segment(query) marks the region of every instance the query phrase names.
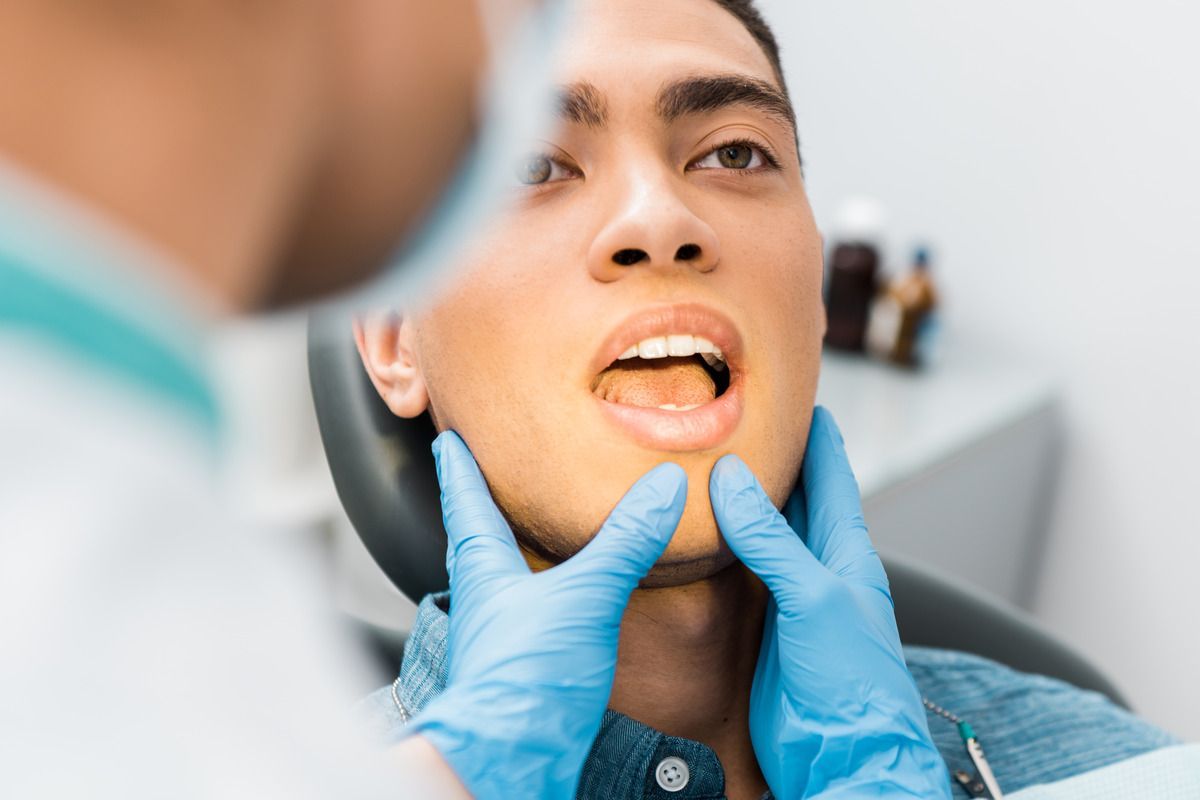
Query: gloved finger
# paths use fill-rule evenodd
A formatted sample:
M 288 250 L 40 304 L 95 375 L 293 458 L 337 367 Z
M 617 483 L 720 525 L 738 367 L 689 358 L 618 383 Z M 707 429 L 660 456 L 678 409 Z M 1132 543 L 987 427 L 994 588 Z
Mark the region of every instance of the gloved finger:
M 766 583 L 782 612 L 800 613 L 807 605 L 811 592 L 821 590 L 832 578 L 774 506 L 754 475 L 741 459 L 729 454 L 718 461 L 710 476 L 710 498 L 719 529 L 736 556 Z
M 488 575 L 528 572 L 528 567 L 521 554 L 509 526 L 497 507 L 478 465 L 461 437 L 452 430 L 438 436 L 432 445 L 441 492 L 444 525 L 448 536 L 447 565 L 452 589 L 467 589 L 472 582 Z
M 686 503 L 687 491 L 687 473 L 675 463 L 664 463 L 649 471 L 636 482 L 615 507 L 598 533 L 581 551 L 559 568 L 565 568 L 576 575 L 587 574 L 603 578 L 605 584 L 613 587 L 618 597 L 626 598 L 661 556 L 677 528 Z
M 808 546 L 812 553 L 833 573 L 863 585 L 872 585 L 887 591 L 887 582 L 882 565 L 871 542 L 862 511 L 859 489 L 844 448 L 844 441 L 833 417 L 825 408 L 817 407 L 814 411 L 802 472 L 802 479 L 808 512 Z
M 784 518 L 803 543 L 807 546 L 808 537 L 807 533 L 808 527 L 808 511 L 804 488 L 802 481 L 798 481 L 792 493 L 786 502 L 782 511 Z

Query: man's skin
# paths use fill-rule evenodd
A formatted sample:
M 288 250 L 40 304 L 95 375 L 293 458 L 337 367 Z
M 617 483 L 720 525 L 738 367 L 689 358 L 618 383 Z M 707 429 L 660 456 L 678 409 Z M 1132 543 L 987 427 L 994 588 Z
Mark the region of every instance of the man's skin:
M 741 24 L 714 3 L 674 0 L 653 3 L 586 2 L 560 80 L 574 90 L 576 115 L 549 141 L 530 145 L 554 161 L 525 160 L 517 171 L 544 183 L 517 187 L 518 207 L 494 227 L 461 281 L 430 307 L 365 318 L 357 328 L 359 348 L 376 387 L 394 413 L 410 418 L 430 410 L 439 430 L 456 430 L 467 441 L 533 567 L 548 567 L 581 549 L 632 481 L 661 461 L 675 461 L 689 472 L 688 508 L 666 554 L 631 600 L 623 620 L 611 707 L 665 732 L 713 746 L 726 770 L 729 798 L 757 798 L 766 788 L 749 739 L 748 706 L 767 596 L 762 584 L 736 561 L 718 535 L 708 498 L 709 475 L 718 457 L 735 452 L 750 465 L 779 507 L 798 478 L 815 392 L 824 319 L 820 298 L 822 266 L 820 241 L 804 191 L 794 127 L 763 102 L 740 102 L 664 119 L 657 101 L 662 87 L 700 76 L 734 76 L 780 90 L 768 60 Z M 728 316 L 740 333 L 745 349 L 734 368 L 742 381 L 745 409 L 730 434 L 701 448 L 649 446 L 604 416 L 591 389 L 597 380 L 593 356 L 632 311 L 694 302 Z M 734 141 L 756 149 L 747 169 L 728 168 L 712 153 Z M 628 266 L 614 261 L 614 253 L 639 248 L 646 257 Z M 701 253 L 679 259 L 680 248 L 693 243 Z M 773 169 L 758 151 L 769 151 L 779 163 Z
M 404 2 L 384 0 L 13 0 L 0 4 L 0 156 L 132 233 L 163 256 L 161 261 L 211 315 L 254 311 L 314 298 L 355 283 L 377 271 L 440 192 L 474 133 L 476 99 L 487 53 L 475 0 Z M 423 796 L 463 796 L 463 788 L 434 750 L 418 736 L 393 753 Z M 523 2 L 497 3 L 496 23 L 504 25 Z

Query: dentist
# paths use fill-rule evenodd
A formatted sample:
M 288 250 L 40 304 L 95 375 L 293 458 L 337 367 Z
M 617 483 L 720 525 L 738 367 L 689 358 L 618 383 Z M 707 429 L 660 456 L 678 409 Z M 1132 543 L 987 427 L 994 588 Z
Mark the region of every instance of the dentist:
M 292 546 L 242 527 L 217 487 L 224 425 L 205 361 L 209 334 L 222 320 L 315 299 L 360 283 L 381 270 L 399 244 L 431 238 L 419 221 L 447 217 L 432 206 L 478 140 L 481 95 L 492 48 L 524 19 L 522 2 L 339 0 L 246 3 L 241 0 L 18 0 L 0 5 L 0 683 L 0 797 L 394 797 L 397 770 L 383 771 L 344 716 L 365 661 L 322 609 L 319 569 Z M 437 753 L 419 737 L 395 751 L 400 773 L 419 796 L 457 796 L 465 791 Z

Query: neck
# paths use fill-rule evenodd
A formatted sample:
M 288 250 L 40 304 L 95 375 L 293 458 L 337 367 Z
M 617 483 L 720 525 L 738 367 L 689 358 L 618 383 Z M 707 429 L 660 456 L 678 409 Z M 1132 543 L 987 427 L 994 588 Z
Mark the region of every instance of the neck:
M 297 57 L 310 42 L 306 19 L 256 19 L 251 8 L 235 14 L 232 4 L 149 4 L 118 15 L 93 4 L 40 2 L 8 4 L 0 11 L 0 154 L 104 215 L 169 256 L 185 282 L 207 294 L 209 304 L 229 310 L 250 307 L 265 289 L 266 269 L 290 219 L 302 153 L 309 144 L 307 109 L 312 84 L 304 58 Z
M 764 585 L 738 562 L 712 577 L 680 587 L 635 590 L 622 622 L 617 672 L 609 705 L 615 710 L 673 736 L 683 737 L 704 743 L 716 752 L 726 773 L 726 793 L 731 800 L 760 797 L 766 788 L 757 763 L 749 736 L 749 697 L 760 645 L 767 595 Z

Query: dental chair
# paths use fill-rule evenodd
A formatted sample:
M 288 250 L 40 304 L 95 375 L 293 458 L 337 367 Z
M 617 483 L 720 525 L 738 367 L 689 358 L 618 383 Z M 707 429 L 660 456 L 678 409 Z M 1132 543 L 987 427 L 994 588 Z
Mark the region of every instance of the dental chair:
M 377 395 L 362 366 L 345 317 L 325 319 L 314 317 L 309 326 L 308 356 L 311 384 L 321 435 L 338 494 L 350 521 L 371 555 L 391 581 L 412 601 L 448 587 L 445 559 L 446 537 L 442 522 L 438 485 L 430 446 L 436 433 L 427 417 L 406 421 L 393 416 Z M 890 553 L 882 557 L 890 580 L 901 639 L 905 643 L 974 653 L 1024 672 L 1051 676 L 1083 689 L 1101 692 L 1123 708 L 1129 706 L 1115 686 L 1092 664 L 1044 630 L 1026 614 L 967 585 L 940 575 L 921 564 Z

